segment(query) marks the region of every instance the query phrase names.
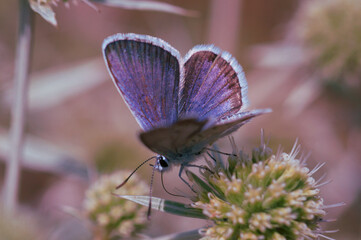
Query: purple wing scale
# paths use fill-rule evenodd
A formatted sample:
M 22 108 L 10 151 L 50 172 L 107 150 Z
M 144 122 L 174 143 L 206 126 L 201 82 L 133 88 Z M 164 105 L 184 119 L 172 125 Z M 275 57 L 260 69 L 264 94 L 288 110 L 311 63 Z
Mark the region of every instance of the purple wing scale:
M 247 85 L 243 71 L 241 67 L 233 57 L 227 52 L 223 52 L 212 45 L 199 45 L 190 50 L 185 58 L 184 71 L 184 78 L 181 83 L 181 89 L 179 109 L 179 117 L 182 119 L 187 118 L 191 118 L 196 116 L 199 120 L 210 119 L 217 121 L 225 117 L 236 114 L 247 107 L 248 103 L 247 94 Z
M 180 69 L 180 53 L 164 41 L 155 37 L 133 34 L 116 34 L 105 39 L 103 43 L 103 53 L 106 64 L 116 86 L 141 127 L 145 131 L 161 127 L 168 127 L 177 121 L 178 117 L 178 112 L 176 111 L 178 104 Z

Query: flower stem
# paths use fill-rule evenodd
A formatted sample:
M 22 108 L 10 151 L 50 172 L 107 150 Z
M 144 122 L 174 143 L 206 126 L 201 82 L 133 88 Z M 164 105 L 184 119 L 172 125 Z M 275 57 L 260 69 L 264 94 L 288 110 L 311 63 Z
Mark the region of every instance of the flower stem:
M 30 8 L 28 0 L 19 0 L 19 30 L 17 42 L 16 53 L 14 77 L 14 84 L 13 91 L 14 95 L 12 109 L 10 133 L 10 150 L 6 168 L 4 190 L 3 197 L 4 195 L 4 206 L 6 210 L 11 213 L 15 211 L 17 206 L 17 202 L 18 188 L 20 176 L 20 168 L 23 149 L 23 140 L 25 116 L 27 102 L 28 86 L 28 76 L 30 61 L 32 40 L 33 24 L 33 12 Z

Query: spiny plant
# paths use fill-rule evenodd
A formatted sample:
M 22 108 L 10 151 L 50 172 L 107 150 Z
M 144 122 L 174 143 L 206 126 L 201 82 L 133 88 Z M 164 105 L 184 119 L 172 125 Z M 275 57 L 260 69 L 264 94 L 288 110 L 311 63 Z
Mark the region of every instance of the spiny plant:
M 312 170 L 306 167 L 306 156 L 298 157 L 300 148 L 296 143 L 290 153 L 285 153 L 280 150 L 274 154 L 270 148 L 262 141 L 261 146 L 254 149 L 250 155 L 242 151 L 238 152 L 232 140 L 233 152 L 224 162 L 220 154 L 210 155 L 206 166 L 200 166 L 200 175 L 190 171 L 186 172 L 194 194 L 188 198 L 191 204 L 186 204 L 154 197 L 152 199 L 152 208 L 173 214 L 188 217 L 206 219 L 210 220 L 213 224 L 204 228 L 170 236 L 166 239 L 201 239 L 205 240 L 212 239 L 222 240 L 229 239 L 256 240 L 317 239 L 321 237 L 332 239 L 323 234 L 333 232 L 322 230 L 320 225 L 326 214 L 325 208 L 342 205 L 338 204 L 328 206 L 324 204 L 323 198 L 319 196 L 320 191 L 319 187 L 327 182 L 321 182 L 322 178 L 315 180 L 313 176 L 324 164 L 319 164 Z M 149 202 L 149 196 L 124 196 L 118 195 L 118 197 L 125 198 L 143 205 L 147 206 Z

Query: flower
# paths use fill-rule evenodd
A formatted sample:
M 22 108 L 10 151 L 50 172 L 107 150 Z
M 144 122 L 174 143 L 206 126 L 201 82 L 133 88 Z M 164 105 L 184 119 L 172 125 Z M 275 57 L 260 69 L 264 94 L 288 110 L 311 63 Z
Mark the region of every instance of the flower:
M 228 158 L 228 167 L 221 167 L 225 164 L 218 164 L 221 160 L 215 157 L 215 164 L 209 164 L 209 168 L 202 172 L 204 183 L 188 172 L 189 179 L 193 183 L 197 193 L 193 207 L 202 209 L 204 215 L 214 222 L 214 225 L 203 231 L 204 239 L 215 239 L 219 240 L 228 239 L 256 240 L 265 239 L 283 240 L 288 239 L 316 239 L 320 232 L 319 222 L 325 215 L 323 200 L 319 195 L 316 181 L 310 176 L 316 171 L 311 171 L 306 167 L 303 159 L 297 159 L 299 148 L 295 146 L 291 153 L 282 153 L 272 154 L 271 150 L 264 145 L 253 151 L 251 157 L 243 153 Z
M 310 54 L 310 65 L 317 73 L 320 78 L 329 82 L 338 82 L 347 87 L 361 87 L 361 32 L 361 5 L 359 0 L 325 0 L 321 1 L 309 1 L 304 3 L 297 15 L 293 29 L 298 38 L 303 44 Z
M 83 206 L 85 216 L 92 222 L 94 229 L 94 233 L 101 239 L 109 239 L 112 237 L 117 237 L 126 238 L 134 235 L 146 226 L 147 222 L 147 208 L 126 200 L 112 195 L 112 193 L 123 195 L 142 195 L 148 193 L 150 187 L 142 181 L 138 176 L 134 174 L 127 183 L 119 189 L 115 188 L 131 173 L 128 171 L 119 171 L 109 175 L 103 175 L 86 191 Z

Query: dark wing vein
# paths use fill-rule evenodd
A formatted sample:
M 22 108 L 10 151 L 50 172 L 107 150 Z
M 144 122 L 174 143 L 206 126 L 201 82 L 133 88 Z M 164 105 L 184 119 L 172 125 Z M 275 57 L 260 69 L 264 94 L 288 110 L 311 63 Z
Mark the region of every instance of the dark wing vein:
M 184 83 L 180 100 L 180 106 L 182 106 L 179 113 L 179 117 L 183 119 L 191 117 L 196 117 L 199 121 L 210 118 L 217 121 L 226 116 L 238 113 L 243 106 L 243 102 L 247 100 L 247 97 L 242 89 L 246 89 L 247 85 L 243 76 L 242 68 L 238 64 L 229 54 L 211 46 L 196 46 L 190 53 L 184 65 L 185 72 Z

